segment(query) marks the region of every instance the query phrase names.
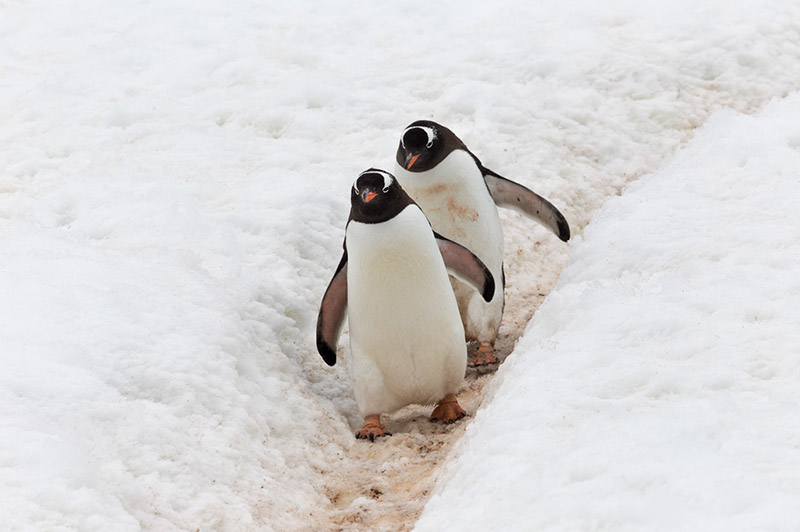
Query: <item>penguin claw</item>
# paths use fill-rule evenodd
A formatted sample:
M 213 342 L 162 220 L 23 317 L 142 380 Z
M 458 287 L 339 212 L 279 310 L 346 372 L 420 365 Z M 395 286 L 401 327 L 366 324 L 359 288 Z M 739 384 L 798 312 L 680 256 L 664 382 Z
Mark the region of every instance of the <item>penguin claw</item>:
M 355 435 L 357 439 L 369 439 L 370 442 L 374 442 L 378 438 L 393 435 L 389 432 L 370 429 L 361 429 L 356 431 Z
M 368 439 L 372 442 L 374 442 L 376 438 L 387 436 L 391 436 L 391 433 L 385 430 L 385 426 L 378 421 L 371 419 L 366 419 L 364 425 L 364 427 L 355 432 L 356 439 Z
M 488 369 L 490 370 L 499 365 L 500 360 L 496 355 L 493 346 L 488 342 L 480 342 L 480 345 L 476 352 L 475 352 L 468 357 L 468 366 L 472 368 L 484 369 Z
M 441 400 L 432 413 L 430 419 L 435 422 L 442 422 L 446 424 L 451 424 L 460 419 L 466 416 L 466 412 L 458 403 L 454 394 L 450 394 Z
M 443 418 L 435 417 L 431 417 L 431 421 L 436 422 L 441 422 L 448 425 L 452 424 L 466 416 L 466 412 L 461 412 L 463 413 L 458 414 L 453 417 L 449 418 L 441 417 Z

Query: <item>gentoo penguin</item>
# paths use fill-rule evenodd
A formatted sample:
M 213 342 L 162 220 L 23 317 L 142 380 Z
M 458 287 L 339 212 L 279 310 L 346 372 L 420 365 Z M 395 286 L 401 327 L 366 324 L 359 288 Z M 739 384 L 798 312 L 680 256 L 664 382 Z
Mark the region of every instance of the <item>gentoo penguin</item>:
M 465 415 L 455 396 L 465 374 L 467 355 L 463 327 L 447 271 L 470 285 L 488 302 L 494 296 L 495 282 L 488 268 L 466 248 L 433 232 L 425 215 L 391 175 L 383 170 L 369 169 L 357 178 L 351 190 L 351 209 L 345 233 L 343 256 L 323 297 L 317 323 L 317 348 L 327 365 L 335 365 L 338 336 L 346 314 L 349 322 L 352 378 L 356 400 L 365 422 L 355 437 L 373 439 L 389 434 L 379 420 L 381 414 L 390 413 L 408 404 L 437 404 L 430 419 L 451 423 Z
M 395 175 L 405 189 L 424 211 L 435 231 L 466 246 L 486 264 L 495 278 L 503 281 L 492 300 L 487 303 L 470 288 L 455 279 L 453 284 L 466 334 L 466 341 L 479 341 L 479 348 L 469 361 L 470 366 L 484 366 L 500 362 L 494 352 L 494 345 L 501 322 L 504 303 L 503 246 L 503 231 L 496 206 L 511 208 L 540 222 L 550 229 L 564 242 L 570 238 L 569 226 L 565 218 L 550 202 L 523 186 L 505 178 L 483 166 L 479 160 L 451 130 L 435 122 L 422 120 L 411 124 L 403 131 L 397 152 Z

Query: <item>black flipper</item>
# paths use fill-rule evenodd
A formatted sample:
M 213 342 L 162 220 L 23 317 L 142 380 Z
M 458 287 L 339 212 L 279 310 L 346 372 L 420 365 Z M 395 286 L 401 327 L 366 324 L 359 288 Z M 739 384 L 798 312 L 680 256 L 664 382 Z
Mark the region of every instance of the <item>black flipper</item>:
M 329 284 L 321 303 L 317 322 L 316 339 L 317 348 L 325 363 L 332 367 L 336 362 L 336 347 L 346 314 L 347 304 L 347 253 L 346 249 L 332 279 Z
M 487 187 L 496 205 L 514 210 L 538 221 L 547 227 L 563 241 L 568 241 L 570 237 L 570 229 L 567 221 L 560 211 L 547 200 L 522 185 L 507 179 L 486 168 L 481 165 Z
M 487 302 L 491 301 L 495 292 L 495 282 L 491 273 L 481 260 L 466 248 L 434 232 L 435 238 L 446 267 L 451 275 L 468 284 L 477 290 Z

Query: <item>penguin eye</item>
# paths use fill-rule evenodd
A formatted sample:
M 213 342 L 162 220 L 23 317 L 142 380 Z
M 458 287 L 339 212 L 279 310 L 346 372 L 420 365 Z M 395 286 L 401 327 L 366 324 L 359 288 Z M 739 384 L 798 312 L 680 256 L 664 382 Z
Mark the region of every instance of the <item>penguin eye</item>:
M 433 145 L 433 141 L 431 140 L 426 144 L 426 148 L 430 149 Z
M 383 194 L 384 193 L 387 193 L 389 191 L 389 187 L 387 186 L 382 189 Z

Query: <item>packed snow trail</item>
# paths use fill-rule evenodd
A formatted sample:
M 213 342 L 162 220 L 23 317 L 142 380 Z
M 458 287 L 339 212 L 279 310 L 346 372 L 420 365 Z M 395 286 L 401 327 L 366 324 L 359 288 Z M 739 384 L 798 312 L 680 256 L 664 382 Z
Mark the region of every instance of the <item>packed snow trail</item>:
M 339 258 L 351 180 L 368 166 L 390 168 L 400 131 L 417 118 L 433 118 L 454 130 L 488 166 L 551 199 L 578 232 L 605 200 L 641 174 L 653 171 L 718 107 L 753 113 L 767 99 L 794 91 L 800 78 L 800 16 L 797 3 L 663 2 L 541 2 L 358 4 L 239 2 L 234 9 L 215 2 L 14 1 L 0 3 L 0 421 L 0 512 L 8 529 L 55 528 L 90 530 L 302 530 L 328 512 L 359 511 L 362 493 L 335 498 L 327 479 L 366 472 L 341 473 L 363 455 L 363 443 L 352 439 L 357 417 L 343 348 L 341 365 L 327 369 L 314 351 L 314 324 L 321 295 Z M 509 311 L 504 335 L 512 341 L 565 262 L 568 248 L 529 221 L 510 213 L 505 218 Z M 404 511 L 411 521 L 424 501 L 417 498 Z M 398 510 L 390 501 L 378 505 L 390 516 Z

